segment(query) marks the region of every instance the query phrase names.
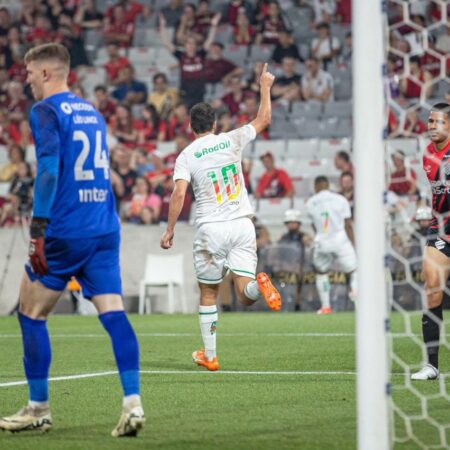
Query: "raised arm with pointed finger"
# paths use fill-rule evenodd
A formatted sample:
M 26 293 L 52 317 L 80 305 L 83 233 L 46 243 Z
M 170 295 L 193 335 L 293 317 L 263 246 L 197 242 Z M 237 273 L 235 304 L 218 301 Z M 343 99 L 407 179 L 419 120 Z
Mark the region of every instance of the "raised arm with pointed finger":
M 270 91 L 276 77 L 268 71 L 268 65 L 266 62 L 263 67 L 262 72 L 260 78 L 260 104 L 257 116 L 251 123 L 255 129 L 257 134 L 261 133 L 263 131 L 270 125 L 272 117 L 271 110 L 271 98 Z

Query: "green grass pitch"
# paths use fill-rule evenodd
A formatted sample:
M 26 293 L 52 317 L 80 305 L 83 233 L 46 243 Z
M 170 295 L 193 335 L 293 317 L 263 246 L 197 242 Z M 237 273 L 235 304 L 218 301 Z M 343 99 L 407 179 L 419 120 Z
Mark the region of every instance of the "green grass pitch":
M 197 315 L 189 315 L 130 317 L 141 343 L 142 395 L 148 424 L 138 438 L 114 440 L 109 435 L 121 412 L 121 394 L 118 376 L 114 374 L 88 378 L 50 381 L 50 392 L 54 428 L 47 434 L 29 432 L 20 434 L 0 433 L 0 449 L 58 450 L 63 449 L 151 449 L 204 450 L 208 449 L 251 450 L 351 450 L 356 448 L 355 339 L 354 315 L 349 312 L 322 317 L 314 314 L 230 313 L 220 315 L 218 326 L 218 356 L 222 371 L 212 374 L 192 364 L 190 353 L 201 346 Z M 51 376 L 56 377 L 83 374 L 96 374 L 116 370 L 109 340 L 96 317 L 53 316 L 49 321 L 53 350 Z M 0 414 L 5 415 L 15 412 L 26 403 L 27 386 L 2 386 L 8 382 L 23 380 L 21 341 L 16 317 L 0 317 Z M 412 415 L 419 407 L 416 395 L 395 388 L 402 385 L 402 375 L 393 375 L 395 399 Z M 395 340 L 396 352 L 410 363 L 420 363 L 420 348 L 409 339 Z M 431 405 L 438 421 L 450 425 L 449 401 L 442 399 Z M 436 428 L 426 423 L 414 424 L 414 434 L 433 440 L 437 439 Z M 426 396 L 439 392 L 439 383 L 431 382 L 419 386 L 421 393 Z M 411 440 L 394 448 L 403 450 L 415 450 L 418 446 Z M 393 331 L 402 332 L 402 320 L 395 316 Z M 413 319 L 414 331 L 420 333 L 418 316 Z M 397 427 L 398 436 L 407 435 L 400 422 Z M 395 365 L 391 370 L 397 374 L 402 369 Z M 449 362 L 446 354 L 442 363 Z M 450 392 L 449 383 L 443 385 Z

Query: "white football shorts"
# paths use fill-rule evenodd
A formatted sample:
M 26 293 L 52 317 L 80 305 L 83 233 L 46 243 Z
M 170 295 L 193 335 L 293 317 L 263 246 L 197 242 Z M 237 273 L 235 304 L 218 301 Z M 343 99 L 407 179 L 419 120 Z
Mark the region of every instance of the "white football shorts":
M 205 284 L 220 284 L 228 269 L 237 275 L 249 277 L 254 279 L 257 265 L 256 244 L 256 236 L 254 226 L 250 218 L 246 217 L 228 221 L 205 223 L 200 225 L 195 234 L 193 246 L 193 251 L 194 265 L 198 281 Z
M 336 261 L 341 271 L 345 273 L 350 273 L 357 269 L 357 262 L 355 250 L 351 242 L 348 238 L 340 239 L 335 240 L 314 242 L 313 257 L 313 265 L 318 273 L 325 273 L 329 272 L 332 263 Z

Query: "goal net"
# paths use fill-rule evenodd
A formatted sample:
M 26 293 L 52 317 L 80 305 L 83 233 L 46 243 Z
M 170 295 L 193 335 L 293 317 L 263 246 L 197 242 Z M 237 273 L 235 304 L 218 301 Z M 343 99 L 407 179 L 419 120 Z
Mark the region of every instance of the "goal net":
M 422 154 L 429 141 L 426 133 L 429 110 L 433 104 L 450 100 L 450 28 L 449 19 L 450 3 L 443 0 L 389 0 L 387 4 L 385 23 L 385 46 L 386 136 L 385 155 L 386 188 L 384 201 L 386 214 L 388 298 L 390 309 L 389 326 L 391 441 L 391 448 L 408 450 L 423 449 L 450 449 L 450 355 L 449 350 L 450 314 L 444 310 L 444 320 L 441 325 L 440 351 L 439 356 L 441 374 L 439 381 L 412 381 L 411 374 L 418 371 L 427 360 L 427 353 L 422 336 L 422 314 L 427 310 L 422 269 L 423 252 L 426 240 L 425 231 L 430 219 L 431 190 L 422 166 Z M 449 306 L 450 286 L 443 277 L 441 286 L 445 291 L 444 308 Z M 441 224 L 449 217 L 437 217 Z

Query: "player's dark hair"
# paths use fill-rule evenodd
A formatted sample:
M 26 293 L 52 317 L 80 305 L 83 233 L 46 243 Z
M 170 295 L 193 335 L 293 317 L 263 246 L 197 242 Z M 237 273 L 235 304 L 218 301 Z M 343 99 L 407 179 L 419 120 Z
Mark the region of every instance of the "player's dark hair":
M 340 160 L 341 159 L 347 163 L 350 163 L 350 155 L 346 151 L 340 150 L 342 151 L 338 151 L 337 156 Z
M 203 103 L 198 103 L 191 108 L 190 115 L 190 121 L 192 130 L 197 134 L 199 134 L 207 132 L 212 131 L 215 120 L 215 114 L 213 108 L 209 104 L 202 102 Z
M 410 64 L 413 63 L 415 63 L 420 66 L 421 64 L 421 60 L 419 56 L 411 56 L 409 59 Z
M 25 64 L 28 64 L 33 61 L 55 60 L 62 63 L 68 68 L 70 67 L 70 56 L 67 48 L 62 45 L 58 43 L 48 43 L 46 44 L 39 45 L 28 50 L 24 57 Z
M 329 181 L 327 177 L 323 175 L 320 175 L 316 177 L 314 181 L 315 184 L 329 184 Z
M 431 109 L 430 112 L 445 112 L 448 118 L 450 119 L 450 104 L 449 104 L 445 102 L 441 102 L 434 104 Z

